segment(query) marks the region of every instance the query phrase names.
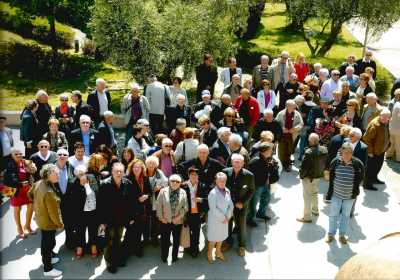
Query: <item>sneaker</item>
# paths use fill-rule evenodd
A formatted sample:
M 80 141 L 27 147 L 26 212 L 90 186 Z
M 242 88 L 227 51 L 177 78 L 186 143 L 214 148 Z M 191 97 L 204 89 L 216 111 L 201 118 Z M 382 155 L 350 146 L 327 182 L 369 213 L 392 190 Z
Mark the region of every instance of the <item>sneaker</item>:
M 60 260 L 60 258 L 56 257 L 52 257 L 51 259 L 51 263 L 52 265 L 57 264 Z
M 378 179 L 377 178 L 374 182 L 374 183 L 379 184 L 385 184 L 385 182 Z
M 50 277 L 54 278 L 58 277 L 62 275 L 62 271 L 58 270 L 54 268 L 53 269 L 47 272 L 44 272 L 44 276 L 46 277 Z
M 256 222 L 253 220 L 249 220 L 248 222 L 247 220 L 247 225 L 251 227 L 257 227 L 258 226 Z
M 346 237 L 342 235 L 342 236 L 339 237 L 339 241 L 342 245 L 346 245 L 348 243 Z
M 377 191 L 378 189 L 371 184 L 366 184 L 365 186 L 364 184 L 364 189 L 372 191 Z
M 238 255 L 241 257 L 244 257 L 245 255 L 245 248 L 243 247 L 239 247 L 238 251 Z
M 330 243 L 334 240 L 335 240 L 334 236 L 333 236 L 329 234 L 328 234 L 325 240 L 326 243 Z

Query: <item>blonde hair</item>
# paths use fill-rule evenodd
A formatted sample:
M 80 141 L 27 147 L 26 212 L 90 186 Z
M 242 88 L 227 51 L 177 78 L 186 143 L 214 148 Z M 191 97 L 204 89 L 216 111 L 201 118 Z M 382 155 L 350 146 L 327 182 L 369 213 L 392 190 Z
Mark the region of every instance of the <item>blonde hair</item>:
M 103 158 L 101 154 L 95 153 L 90 156 L 88 163 L 88 172 L 95 173 L 99 173 L 103 162 Z

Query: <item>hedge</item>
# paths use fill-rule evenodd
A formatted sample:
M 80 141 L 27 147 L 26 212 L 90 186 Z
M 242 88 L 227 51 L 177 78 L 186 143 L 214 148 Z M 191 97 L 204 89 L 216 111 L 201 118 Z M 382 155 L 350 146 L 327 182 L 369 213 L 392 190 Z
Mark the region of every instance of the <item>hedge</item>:
M 11 8 L 8 3 L 0 2 L 0 27 L 18 34 L 23 37 L 33 39 L 43 44 L 50 45 L 49 34 L 50 28 L 47 19 L 39 17 L 32 17 L 23 13 L 17 8 Z M 62 24 L 56 22 L 56 43 L 58 48 L 72 48 L 75 35 L 72 29 Z
M 0 44 L 0 61 L 3 61 L 0 65 L 0 70 L 23 76 L 30 79 L 45 80 L 57 80 L 78 77 L 87 71 L 93 70 L 97 65 L 93 59 L 88 58 L 77 55 L 58 52 L 55 66 L 53 69 L 53 54 L 50 48 L 42 48 L 41 46 L 33 44 L 24 44 L 16 42 Z

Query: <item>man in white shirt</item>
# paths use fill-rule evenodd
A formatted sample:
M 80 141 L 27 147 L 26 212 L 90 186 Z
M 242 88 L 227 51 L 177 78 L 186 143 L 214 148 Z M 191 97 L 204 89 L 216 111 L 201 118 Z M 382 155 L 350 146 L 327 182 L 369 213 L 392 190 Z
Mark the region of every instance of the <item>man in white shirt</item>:
M 84 146 L 82 142 L 76 142 L 74 146 L 74 155 L 68 158 L 68 160 L 71 170 L 72 175 L 74 171 L 74 168 L 78 166 L 79 165 L 83 165 L 87 166 L 88 160 L 89 162 L 89 157 L 85 156 L 84 153 L 85 155 L 84 150 L 85 152 Z
M 320 95 L 321 98 L 324 97 L 331 101 L 334 99 L 333 94 L 333 92 L 339 88 L 339 82 L 340 74 L 339 70 L 334 69 L 334 70 L 331 71 L 331 78 L 325 81 L 322 85 Z

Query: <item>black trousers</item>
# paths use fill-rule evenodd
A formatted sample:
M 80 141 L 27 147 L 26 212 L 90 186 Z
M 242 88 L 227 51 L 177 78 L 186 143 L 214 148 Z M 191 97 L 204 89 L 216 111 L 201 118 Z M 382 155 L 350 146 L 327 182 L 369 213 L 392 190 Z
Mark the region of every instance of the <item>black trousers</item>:
M 161 237 L 161 256 L 162 260 L 167 260 L 169 250 L 171 233 L 172 233 L 173 241 L 172 260 L 177 259 L 179 247 L 180 245 L 180 238 L 182 226 L 182 224 L 176 225 L 172 223 L 169 223 L 165 224 L 161 223 L 160 225 Z
M 198 213 L 194 214 L 188 214 L 187 221 L 188 227 L 189 225 L 190 235 L 190 250 L 193 252 L 198 252 L 199 250 L 199 241 L 201 225 L 200 215 L 201 214 Z
M 160 234 L 160 223 L 157 217 L 156 212 L 157 211 L 152 211 L 151 217 L 150 220 L 150 231 L 151 241 L 154 243 L 158 242 L 158 237 Z
M 97 245 L 98 226 L 97 219 L 96 211 L 84 211 L 82 214 L 80 224 L 79 222 L 76 228 L 76 237 L 77 241 L 76 243 L 76 247 L 84 247 L 86 244 L 86 229 L 88 229 L 88 233 L 89 238 L 88 243 L 90 246 L 93 245 Z
M 112 225 L 108 227 L 107 226 L 106 231 L 107 243 L 104 252 L 104 257 L 108 266 L 116 266 L 126 261 L 127 253 L 127 247 L 121 241 L 122 236 L 124 228 L 124 226 L 120 225 Z
M 164 131 L 163 129 L 164 115 L 153 114 L 149 114 L 149 120 L 151 129 L 154 134 L 155 135 Z
M 232 245 L 233 243 L 233 236 L 232 238 L 233 231 L 233 223 L 235 223 L 235 232 L 237 232 L 237 240 L 238 238 L 239 247 L 245 247 L 246 243 L 246 223 L 247 211 L 247 207 L 243 207 L 242 209 L 239 209 L 235 207 L 233 213 L 233 218 L 229 220 L 228 230 L 228 234 L 229 234 L 227 239 L 226 242 Z
M 384 160 L 384 153 L 381 153 L 383 154 L 372 156 L 374 157 L 368 157 L 366 172 L 366 184 L 373 184 L 377 179 L 377 177 L 382 167 Z
M 44 266 L 44 272 L 52 271 L 53 267 L 51 261 L 53 254 L 53 250 L 56 244 L 55 233 L 57 232 L 54 230 L 41 230 L 41 250 L 42 262 Z
M 143 240 L 146 240 L 146 236 L 149 236 L 149 229 L 150 221 L 149 216 L 145 217 L 136 217 L 135 219 L 135 223 L 132 225 L 127 227 L 123 243 L 123 246 L 127 248 L 128 254 L 134 253 L 138 254 L 142 254 L 143 252 L 143 246 L 142 237 L 143 235 Z

